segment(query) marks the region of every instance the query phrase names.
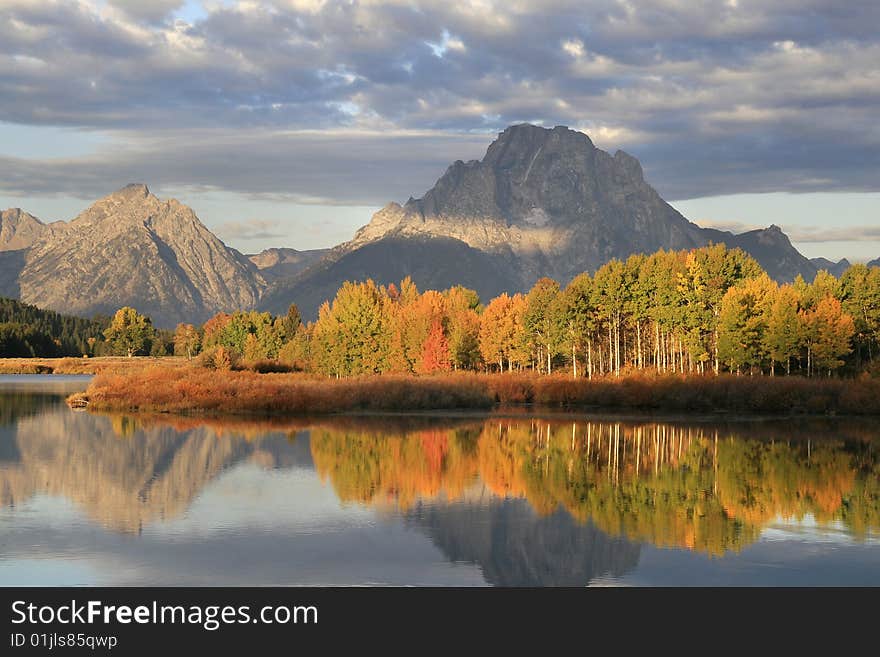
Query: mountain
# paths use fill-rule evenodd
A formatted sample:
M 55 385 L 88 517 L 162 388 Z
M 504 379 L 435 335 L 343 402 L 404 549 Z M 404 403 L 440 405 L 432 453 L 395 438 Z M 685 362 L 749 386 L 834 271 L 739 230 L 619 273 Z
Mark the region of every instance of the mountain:
M 840 277 L 852 264 L 845 258 L 837 262 L 831 261 L 825 258 L 820 257 L 818 258 L 811 258 L 810 260 L 818 270 L 823 270 L 827 271 L 836 277 Z
M 29 248 L 48 228 L 45 224 L 32 215 L 17 208 L 0 211 L 0 251 L 11 251 Z
M 689 249 L 716 242 L 746 249 L 778 280 L 793 280 L 799 273 L 811 280 L 817 270 L 776 227 L 740 235 L 696 226 L 674 209 L 645 181 L 639 161 L 621 150 L 612 155 L 595 147 L 587 135 L 561 126 L 551 129 L 526 124 L 507 127 L 489 147 L 482 161 L 455 162 L 421 199 L 410 198 L 403 206 L 392 202 L 379 211 L 349 242 L 335 248 L 319 263 L 291 278 L 276 280 L 261 303 L 266 309 L 280 313 L 294 300 L 306 317 L 315 315 L 319 303 L 330 296 L 343 281 L 369 276 L 383 285 L 410 274 L 419 287 L 441 289 L 454 282 L 476 289 L 484 300 L 502 291 L 527 291 L 539 277 L 550 276 L 564 284 L 583 271 L 594 271 L 611 258 L 625 258 L 634 253 L 650 253 L 660 249 Z
M 299 251 L 291 248 L 268 248 L 259 253 L 246 256 L 257 268 L 264 279 L 271 282 L 280 278 L 287 278 L 292 277 L 317 262 L 328 253 L 329 249 L 320 249 Z
M 131 305 L 151 317 L 157 326 L 170 327 L 180 321 L 201 322 L 218 312 L 254 308 L 266 284 L 252 262 L 237 251 L 228 247 L 206 228 L 191 209 L 176 200 L 160 200 L 143 185 L 130 185 L 96 202 L 69 223 L 58 222 L 44 228 L 25 251 L 15 251 L 16 259 L 0 258 L 0 290 L 40 307 L 77 315 L 110 314 L 122 306 Z M 34 228 L 31 222 L 18 218 L 10 243 L 25 243 L 24 227 Z
M 880 267 L 880 258 L 868 262 L 867 265 L 869 267 Z
M 758 229 L 735 235 L 731 233 L 709 229 L 702 229 L 704 238 L 709 242 L 724 243 L 730 248 L 738 247 L 752 256 L 773 279 L 779 282 L 792 282 L 799 274 L 807 281 L 812 281 L 817 273 L 816 267 L 792 245 L 789 239 L 778 226 L 772 225 L 765 229 Z

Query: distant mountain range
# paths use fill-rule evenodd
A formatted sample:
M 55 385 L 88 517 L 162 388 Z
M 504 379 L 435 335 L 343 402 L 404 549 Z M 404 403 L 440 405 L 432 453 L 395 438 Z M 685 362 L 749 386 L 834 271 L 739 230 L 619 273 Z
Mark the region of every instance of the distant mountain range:
M 825 258 L 812 258 L 811 261 L 818 270 L 823 270 L 827 271 L 836 277 L 840 277 L 845 271 L 851 267 L 851 263 L 845 258 L 837 262 L 834 262 Z M 879 258 L 876 262 L 880 262 Z
M 410 275 L 420 288 L 443 289 L 458 283 L 476 289 L 485 300 L 502 292 L 525 291 L 544 275 L 566 283 L 581 271 L 594 271 L 610 259 L 665 249 L 689 249 L 715 242 L 741 248 L 752 255 L 776 281 L 791 281 L 799 274 L 810 281 L 820 268 L 839 273 L 850 263 L 804 258 L 777 226 L 738 234 L 696 226 L 673 208 L 645 181 L 639 161 L 620 150 L 612 155 L 595 147 L 585 134 L 561 127 L 550 129 L 524 124 L 509 127 L 490 145 L 482 161 L 455 162 L 422 198 L 386 205 L 348 242 L 328 250 L 299 251 L 281 247 L 246 256 L 229 247 L 207 229 L 191 209 L 175 200 L 160 200 L 143 185 L 130 185 L 96 202 L 72 221 L 47 224 L 17 208 L 0 213 L 0 293 L 41 307 L 81 315 L 110 312 L 129 304 L 150 315 L 157 326 L 172 326 L 179 321 L 200 322 L 220 311 L 257 308 L 282 314 L 293 301 L 309 319 L 344 281 L 371 278 L 384 285 Z

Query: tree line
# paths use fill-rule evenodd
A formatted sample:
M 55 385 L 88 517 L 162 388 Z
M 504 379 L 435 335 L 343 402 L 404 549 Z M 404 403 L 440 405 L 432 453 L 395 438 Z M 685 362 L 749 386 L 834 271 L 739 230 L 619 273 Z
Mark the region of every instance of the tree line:
M 315 322 L 303 323 L 295 304 L 281 317 L 253 311 L 217 314 L 203 325 L 181 324 L 166 338 L 167 350 L 223 368 L 242 362 L 276 361 L 298 369 L 339 377 L 384 372 L 425 374 L 452 370 L 566 372 L 576 377 L 620 376 L 622 372 L 793 374 L 828 376 L 843 370 L 853 372 L 872 367 L 880 347 L 880 268 L 854 265 L 838 279 L 823 270 L 809 283 L 799 276 L 792 284 L 777 284 L 743 250 L 714 245 L 688 251 L 665 251 L 611 260 L 592 275 L 584 272 L 565 286 L 543 277 L 526 294 L 501 294 L 484 304 L 475 291 L 460 286 L 441 291 L 420 291 L 410 278 L 386 286 L 370 281 L 344 283 L 332 300 L 322 304 Z M 124 349 L 113 329 L 118 323 L 115 317 L 107 338 L 117 351 Z M 134 353 L 144 352 L 148 339 Z
M 103 355 L 103 332 L 110 323 L 110 317 L 98 316 L 91 319 L 63 315 L 53 311 L 41 309 L 14 299 L 0 298 L 0 357 L 55 357 L 93 355 Z

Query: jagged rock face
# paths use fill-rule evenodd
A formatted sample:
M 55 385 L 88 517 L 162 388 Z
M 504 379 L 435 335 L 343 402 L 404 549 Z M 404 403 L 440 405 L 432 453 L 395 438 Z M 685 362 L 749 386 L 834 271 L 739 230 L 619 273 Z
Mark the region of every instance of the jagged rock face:
M 620 150 L 613 156 L 595 147 L 586 135 L 563 127 L 547 129 L 531 125 L 516 125 L 502 132 L 481 161 L 455 162 L 421 200 L 411 199 L 404 205 L 391 203 L 375 214 L 369 224 L 358 230 L 353 240 L 332 250 L 324 261 L 290 279 L 278 279 L 265 297 L 263 306 L 278 313 L 294 300 L 306 317 L 314 317 L 322 300 L 330 298 L 343 281 L 370 277 L 383 284 L 409 274 L 421 289 L 449 287 L 446 274 L 450 252 L 467 265 L 458 271 L 456 283 L 476 289 L 485 300 L 502 291 L 526 291 L 542 276 L 549 276 L 565 284 L 582 271 L 593 272 L 611 259 L 666 249 L 690 249 L 714 242 L 745 249 L 778 281 L 792 281 L 799 273 L 811 281 L 817 268 L 793 248 L 787 237 L 776 227 L 739 235 L 700 227 L 687 220 L 646 183 L 639 161 Z M 451 250 L 450 240 L 461 246 Z
M 249 309 L 255 306 L 265 283 L 251 262 L 235 250 L 231 249 L 204 227 L 191 209 L 175 200 L 163 201 L 152 195 L 145 185 L 131 185 L 98 201 L 69 223 L 53 224 L 51 234 L 35 242 L 28 252 L 18 280 L 21 300 L 41 307 L 81 315 L 113 312 L 121 306 L 130 305 L 151 317 L 157 326 L 172 326 L 179 321 L 200 322 L 221 310 Z
M 38 239 L 50 228 L 35 217 L 17 208 L 0 211 L 0 251 L 11 251 L 29 248 Z
M 328 249 L 320 249 L 299 251 L 291 248 L 268 248 L 259 253 L 246 256 L 257 268 L 264 279 L 270 282 L 279 278 L 292 277 L 299 273 L 318 261 L 327 254 Z
M 567 281 L 582 271 L 594 270 L 613 257 L 625 258 L 632 253 L 650 252 L 660 248 L 688 249 L 703 244 L 699 230 L 659 197 L 645 181 L 638 161 L 620 150 L 613 156 L 594 147 L 586 135 L 560 126 L 550 130 L 530 125 L 518 125 L 506 129 L 487 151 L 483 161 L 455 162 L 422 199 L 409 201 L 404 207 L 392 203 L 375 215 L 370 224 L 359 231 L 349 246 L 354 247 L 389 235 L 429 235 L 455 238 L 475 248 L 500 256 L 518 278 L 512 281 L 514 289 L 527 289 L 542 275 Z

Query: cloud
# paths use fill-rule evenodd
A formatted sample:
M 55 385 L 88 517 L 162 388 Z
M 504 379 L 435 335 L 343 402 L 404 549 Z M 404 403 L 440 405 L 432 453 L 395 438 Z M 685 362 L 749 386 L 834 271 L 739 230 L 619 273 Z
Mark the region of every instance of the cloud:
M 146 2 L 142 0 L 108 0 L 108 4 L 120 10 L 128 17 L 137 21 L 144 21 L 152 23 L 157 23 L 162 21 L 168 17 L 173 11 L 178 9 L 184 5 L 184 0 L 150 0 Z
M 486 135 L 449 135 L 441 132 L 389 131 L 381 134 L 353 131 L 300 131 L 254 130 L 237 133 L 215 129 L 116 134 L 115 140 L 84 157 L 58 159 L 33 159 L 0 157 L 0 189 L 15 196 L 42 196 L 65 195 L 92 201 L 134 180 L 158 188 L 189 188 L 195 191 L 227 191 L 262 199 L 304 204 L 381 206 L 392 200 L 402 201 L 428 190 L 453 160 L 482 157 L 489 140 Z
M 832 241 L 849 241 L 853 242 L 872 241 L 880 241 L 880 225 L 856 225 L 837 228 L 828 228 L 816 226 L 792 226 L 788 232 L 792 241 L 803 243 L 820 243 Z
M 622 146 L 641 159 L 650 181 L 670 200 L 751 191 L 877 190 L 880 186 L 880 35 L 880 5 L 874 1 L 792 0 L 688 3 L 650 0 L 640 2 L 559 0 L 526 3 L 483 0 L 468 3 L 391 1 L 291 0 L 206 4 L 196 19 L 171 19 L 182 3 L 172 0 L 150 3 L 110 0 L 110 6 L 79 0 L 6 0 L 0 8 L 0 120 L 19 124 L 63 126 L 118 135 L 117 148 L 89 161 L 6 161 L 28 171 L 47 170 L 47 182 L 69 188 L 93 182 L 116 167 L 163 178 L 161 160 L 187 181 L 259 194 L 292 194 L 337 203 L 377 201 L 379 186 L 397 198 L 419 193 L 454 159 L 473 157 L 507 124 L 527 121 L 584 128 L 606 149 Z M 371 160 L 388 167 L 381 172 L 363 172 L 370 185 L 353 183 L 344 156 L 344 145 L 371 150 Z M 326 131 L 328 155 L 308 139 L 282 137 L 276 145 L 266 135 Z M 431 133 L 429 140 L 407 142 L 396 137 L 403 132 Z M 4 185 L 36 187 L 15 174 L 3 178 Z M 308 166 L 280 149 L 303 147 Z M 186 166 L 205 166 L 204 174 L 184 171 Z M 370 137 L 336 137 L 345 130 Z M 407 152 L 405 146 L 437 149 Z M 405 192 L 396 179 L 414 185 Z M 288 169 L 270 171 L 271 162 Z
M 249 220 L 225 222 L 216 227 L 216 233 L 225 240 L 249 240 L 272 239 L 279 239 L 287 237 L 286 233 L 280 229 L 280 221 L 253 219 L 247 219 Z
M 880 241 L 880 225 L 847 225 L 833 228 L 811 225 L 790 224 L 786 223 L 780 226 L 793 243 L 823 243 L 836 241 L 861 242 Z M 694 222 L 703 227 L 726 231 L 737 234 L 767 227 L 752 223 L 734 220 L 728 221 L 721 220 L 695 219 Z
M 764 228 L 764 226 L 738 221 L 721 221 L 702 219 L 695 219 L 692 221 L 702 227 L 730 232 L 736 234 L 742 233 L 762 228 Z

